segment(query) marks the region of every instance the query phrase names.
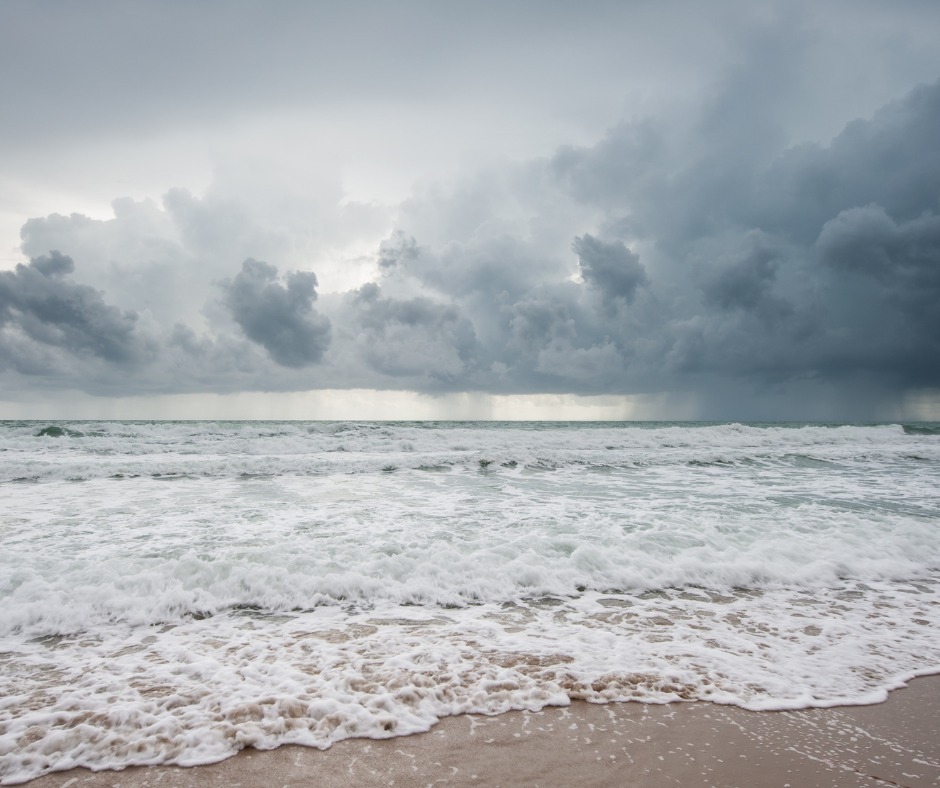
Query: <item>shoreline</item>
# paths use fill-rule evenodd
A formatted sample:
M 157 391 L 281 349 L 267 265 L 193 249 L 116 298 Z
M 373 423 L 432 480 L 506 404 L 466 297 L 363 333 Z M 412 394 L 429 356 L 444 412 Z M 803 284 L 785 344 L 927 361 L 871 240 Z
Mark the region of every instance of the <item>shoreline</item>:
M 34 788 L 146 788 L 157 785 L 202 788 L 210 786 L 362 786 L 413 785 L 650 786 L 666 785 L 761 786 L 901 786 L 915 788 L 940 784 L 940 674 L 915 678 L 880 704 L 782 711 L 755 711 L 703 702 L 652 704 L 634 702 L 599 704 L 576 701 L 567 707 L 548 707 L 539 712 L 513 711 L 491 717 L 471 714 L 444 718 L 428 732 L 387 739 L 346 739 L 323 750 L 288 744 L 267 752 L 248 748 L 221 762 L 194 767 L 156 766 L 94 772 L 81 768 L 47 774 L 22 784 Z

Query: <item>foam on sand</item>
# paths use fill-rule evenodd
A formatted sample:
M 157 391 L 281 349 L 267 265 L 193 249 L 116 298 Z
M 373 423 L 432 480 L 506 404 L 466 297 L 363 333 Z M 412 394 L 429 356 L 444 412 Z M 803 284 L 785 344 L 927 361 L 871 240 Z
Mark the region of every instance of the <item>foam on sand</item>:
M 39 778 L 31 788 L 61 788 L 78 785 L 95 788 L 119 784 L 125 788 L 158 784 L 187 788 L 235 784 L 251 788 L 272 785 L 307 786 L 314 775 L 318 786 L 367 788 L 390 785 L 538 785 L 547 788 L 578 786 L 647 786 L 656 785 L 839 786 L 843 788 L 869 788 L 874 785 L 930 788 L 940 783 L 940 679 L 919 679 L 881 705 L 791 712 L 752 712 L 710 704 L 675 704 L 668 706 L 575 703 L 565 708 L 549 708 L 538 713 L 516 712 L 494 717 L 462 716 L 445 719 L 428 734 L 385 741 L 349 740 L 324 751 L 288 746 L 265 752 L 250 749 L 223 763 L 191 769 L 169 767 L 131 768 L 117 774 L 75 770 Z

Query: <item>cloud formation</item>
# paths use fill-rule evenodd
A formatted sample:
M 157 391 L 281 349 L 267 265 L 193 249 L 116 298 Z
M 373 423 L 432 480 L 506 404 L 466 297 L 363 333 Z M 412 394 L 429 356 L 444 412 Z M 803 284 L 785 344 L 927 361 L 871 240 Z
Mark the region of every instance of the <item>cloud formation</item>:
M 69 278 L 74 269 L 73 259 L 56 251 L 52 251 L 47 255 L 33 258 L 28 265 L 18 264 L 13 272 L 0 272 L 0 329 L 6 348 L 24 338 L 30 344 L 80 355 L 89 355 L 110 363 L 122 365 L 143 363 L 150 350 L 136 332 L 137 315 L 107 304 L 99 292 L 89 287 L 72 282 Z M 32 365 L 24 365 L 22 352 L 16 352 L 6 357 L 21 371 L 29 372 Z M 6 359 L 0 356 L 0 365 Z
M 637 255 L 630 251 L 621 241 L 604 242 L 588 234 L 576 237 L 572 245 L 574 252 L 578 255 L 581 274 L 585 281 L 597 287 L 608 300 L 621 299 L 627 303 L 632 302 L 637 288 L 647 283 L 646 272 Z
M 249 259 L 243 262 L 241 271 L 231 280 L 222 283 L 226 305 L 235 321 L 249 339 L 262 345 L 276 362 L 286 367 L 302 367 L 319 362 L 330 343 L 330 320 L 314 311 L 313 304 L 317 297 L 316 291 L 317 279 L 312 272 L 295 272 L 287 274 L 284 284 L 279 283 L 277 268 L 265 262 Z
M 740 63 L 682 114 L 654 113 L 617 122 L 589 143 L 561 145 L 547 154 L 464 169 L 452 177 L 418 184 L 408 199 L 388 211 L 334 199 L 304 203 L 295 191 L 234 199 L 216 190 L 199 198 L 181 188 L 168 191 L 161 202 L 117 200 L 113 219 L 52 215 L 26 222 L 21 241 L 32 262 L 0 275 L 0 363 L 23 379 L 95 391 L 104 368 L 124 374 L 128 391 L 184 390 L 213 391 L 366 387 L 431 392 L 627 394 L 666 392 L 700 398 L 704 415 L 721 415 L 750 397 L 778 401 L 813 390 L 837 400 L 861 389 L 871 393 L 871 412 L 913 390 L 939 388 L 940 320 L 940 82 L 921 85 L 865 118 L 852 120 L 827 143 L 789 141 L 785 116 L 806 78 L 780 43 L 753 36 Z M 365 226 L 373 233 L 389 215 L 395 218 L 385 239 L 338 260 L 330 256 Z M 786 41 L 812 51 L 805 37 L 795 33 Z M 75 364 L 70 355 L 94 359 L 94 365 Z

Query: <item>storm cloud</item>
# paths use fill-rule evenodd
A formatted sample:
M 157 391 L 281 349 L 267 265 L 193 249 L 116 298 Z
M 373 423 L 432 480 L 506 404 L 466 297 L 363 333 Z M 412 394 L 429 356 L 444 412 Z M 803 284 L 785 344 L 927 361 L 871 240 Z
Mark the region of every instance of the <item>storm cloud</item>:
M 276 362 L 287 367 L 302 367 L 319 362 L 330 343 L 330 320 L 314 311 L 313 304 L 317 297 L 316 291 L 317 279 L 313 272 L 294 272 L 287 274 L 283 284 L 279 283 L 277 268 L 265 262 L 249 259 L 243 262 L 241 271 L 231 280 L 222 283 L 226 304 L 232 316 L 248 338 L 262 345 Z
M 620 241 L 605 243 L 588 234 L 574 238 L 573 249 L 578 256 L 581 273 L 585 281 L 599 288 L 606 299 L 620 298 L 629 303 L 633 300 L 637 287 L 647 283 L 646 273 L 637 255 L 633 253 Z
M 69 278 L 74 269 L 73 259 L 56 251 L 52 251 L 47 255 L 33 258 L 28 265 L 18 264 L 13 272 L 0 272 L 0 330 L 8 343 L 18 334 L 38 345 L 67 351 L 76 354 L 87 354 L 115 364 L 125 364 L 144 361 L 149 349 L 136 332 L 137 314 L 119 309 L 106 303 L 101 293 L 89 287 L 72 282 Z
M 542 77 L 513 68 L 491 71 L 473 55 L 464 29 L 449 49 L 434 37 L 426 53 L 447 51 L 440 79 L 422 75 L 407 99 L 386 84 L 397 121 L 421 130 L 415 176 L 403 194 L 397 180 L 383 199 L 370 198 L 362 184 L 403 146 L 393 125 L 372 125 L 368 145 L 331 158 L 340 138 L 360 121 L 356 102 L 376 102 L 359 69 L 346 84 L 355 98 L 343 105 L 336 90 L 319 83 L 290 121 L 312 111 L 336 112 L 329 134 L 299 149 L 285 142 L 284 177 L 235 154 L 201 191 L 179 183 L 152 198 L 113 200 L 109 218 L 80 212 L 35 216 L 22 225 L 20 250 L 30 261 L 0 274 L 0 364 L 17 375 L 15 384 L 97 391 L 104 369 L 123 376 L 128 393 L 267 391 L 362 388 L 430 393 L 648 395 L 696 401 L 695 416 L 781 415 L 788 400 L 831 403 L 827 416 L 858 402 L 854 417 L 882 416 L 914 393 L 940 390 L 940 202 L 940 59 L 924 29 L 935 12 L 912 3 L 889 15 L 869 4 L 836 34 L 811 20 L 832 21 L 828 10 L 768 2 L 746 19 L 729 3 L 720 34 L 701 18 L 701 41 L 688 31 L 672 30 L 673 64 L 694 47 L 713 48 L 714 64 L 700 74 L 688 63 L 662 101 L 643 79 L 656 53 L 615 54 L 606 29 L 616 21 L 649 22 L 617 4 L 604 5 L 578 29 L 565 8 L 551 4 L 534 36 L 533 62 L 544 63 L 549 41 L 567 30 L 584 53 L 608 41 L 590 75 L 544 82 L 564 93 L 550 141 L 504 150 L 494 142 L 530 107 L 512 90 L 540 86 Z M 446 73 L 460 76 L 481 114 L 461 133 L 497 146 L 476 157 L 471 144 L 436 174 L 422 168 L 457 125 L 443 127 Z M 863 102 L 848 88 L 856 72 L 825 71 L 838 52 L 852 60 L 861 41 L 880 42 L 879 75 Z M 917 56 L 903 70 L 886 56 L 885 36 L 903 34 Z M 521 63 L 504 29 L 491 42 L 506 63 Z M 277 97 L 256 97 L 261 77 L 248 85 L 253 107 L 276 109 Z M 135 102 L 133 129 L 153 122 L 144 103 Z M 343 26 L 344 14 L 332 11 L 323 18 L 324 30 Z M 396 61 L 390 74 L 415 75 L 415 62 Z M 478 84 L 458 64 L 476 63 L 485 78 Z M 439 34 L 441 20 L 430 11 L 422 30 Z M 522 3 L 507 10 L 506 20 L 529 19 Z M 285 95 L 301 96 L 301 84 L 290 82 Z M 184 114 L 201 115 L 187 98 Z M 248 124 L 245 139 L 263 128 Z

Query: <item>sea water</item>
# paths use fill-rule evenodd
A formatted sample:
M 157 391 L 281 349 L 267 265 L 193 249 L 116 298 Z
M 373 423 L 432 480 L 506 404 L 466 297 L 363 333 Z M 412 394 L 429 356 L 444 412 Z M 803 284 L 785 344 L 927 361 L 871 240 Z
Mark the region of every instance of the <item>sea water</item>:
M 571 700 L 664 702 L 700 700 L 760 710 L 877 702 L 914 675 L 940 672 L 940 428 L 936 425 L 779 425 L 627 423 L 3 422 L 0 426 L 0 781 L 14 783 L 68 767 L 118 768 L 133 764 L 199 764 L 222 759 L 245 747 L 272 748 L 288 742 L 324 748 L 347 737 L 389 737 L 427 730 L 442 716 L 569 704 Z

